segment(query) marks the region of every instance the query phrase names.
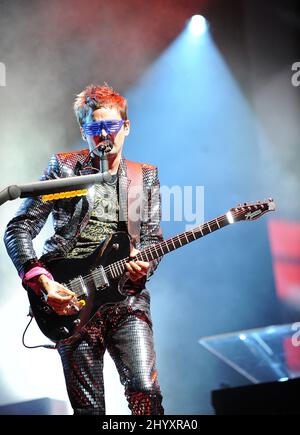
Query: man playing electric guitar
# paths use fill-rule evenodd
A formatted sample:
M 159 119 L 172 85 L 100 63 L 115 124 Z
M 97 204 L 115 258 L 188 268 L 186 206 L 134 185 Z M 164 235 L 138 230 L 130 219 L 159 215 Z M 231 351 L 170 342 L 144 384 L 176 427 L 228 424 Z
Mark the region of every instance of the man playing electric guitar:
M 51 272 L 51 264 L 71 264 L 65 270 L 66 275 L 82 260 L 87 259 L 101 245 L 119 231 L 129 234 L 131 242 L 130 257 L 134 258 L 139 251 L 161 241 L 159 182 L 156 168 L 150 165 L 128 162 L 122 155 L 123 144 L 130 131 L 130 123 L 127 117 L 127 101 L 107 85 L 101 86 L 89 85 L 75 99 L 74 109 L 83 139 L 87 142 L 88 148 L 80 151 L 56 154 L 51 159 L 42 179 L 45 180 L 99 172 L 101 151 L 107 154 L 108 168 L 112 175 L 112 181 L 93 186 L 84 196 L 62 197 L 57 200 L 46 200 L 41 197 L 25 199 L 16 215 L 8 224 L 4 238 L 7 250 L 22 279 L 23 286 L 28 290 L 31 300 L 41 300 L 57 319 L 72 319 L 74 314 L 85 310 L 86 301 L 76 295 L 75 287 L 67 288 L 63 281 L 57 282 Z M 68 394 L 75 414 L 105 414 L 103 374 L 103 358 L 106 348 L 114 360 L 119 373 L 132 414 L 163 414 L 162 399 L 157 377 L 150 307 L 150 298 L 145 283 L 157 266 L 158 261 L 127 260 L 126 265 L 128 280 L 125 285 L 127 297 L 112 304 L 101 305 L 72 341 L 58 340 L 57 346 L 62 361 Z M 43 227 L 52 212 L 55 234 L 45 242 L 43 255 L 39 260 L 34 250 L 32 241 Z M 135 186 L 144 192 L 142 212 L 147 211 L 143 220 L 141 211 L 134 213 L 135 202 L 129 199 L 130 188 Z M 118 242 L 111 245 L 119 250 Z M 68 328 L 59 328 L 65 334 Z

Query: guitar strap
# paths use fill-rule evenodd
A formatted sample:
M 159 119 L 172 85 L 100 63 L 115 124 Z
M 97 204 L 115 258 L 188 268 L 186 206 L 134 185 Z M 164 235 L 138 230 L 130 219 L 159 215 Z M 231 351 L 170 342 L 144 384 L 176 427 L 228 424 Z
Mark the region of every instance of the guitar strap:
M 143 208 L 143 180 L 142 165 L 143 164 L 126 160 L 127 170 L 127 177 L 129 182 L 128 193 L 127 207 L 128 213 L 128 230 L 130 237 L 131 235 L 133 245 L 135 246 L 140 242 L 141 215 Z

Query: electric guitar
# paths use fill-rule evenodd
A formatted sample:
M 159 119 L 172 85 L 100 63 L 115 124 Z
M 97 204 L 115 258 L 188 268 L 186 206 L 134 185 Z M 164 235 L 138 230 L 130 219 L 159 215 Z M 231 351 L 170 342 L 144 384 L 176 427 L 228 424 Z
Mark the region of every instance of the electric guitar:
M 144 249 L 133 258 L 129 258 L 130 248 L 130 240 L 128 234 L 124 232 L 117 232 L 112 235 L 88 257 L 79 259 L 59 259 L 53 260 L 46 265 L 56 281 L 61 283 L 76 295 L 76 300 L 81 301 L 83 308 L 74 310 L 74 314 L 58 315 L 46 302 L 43 296 L 38 296 L 29 288 L 27 289 L 32 313 L 42 333 L 53 341 L 69 343 L 76 339 L 80 331 L 94 315 L 99 308 L 105 305 L 112 304 L 125 300 L 129 296 L 124 286 L 128 278 L 125 264 L 131 260 L 140 260 L 149 262 L 165 255 L 191 242 L 233 223 L 240 221 L 255 220 L 267 212 L 276 209 L 273 199 L 267 201 L 241 205 L 231 209 L 225 214 L 208 222 Z

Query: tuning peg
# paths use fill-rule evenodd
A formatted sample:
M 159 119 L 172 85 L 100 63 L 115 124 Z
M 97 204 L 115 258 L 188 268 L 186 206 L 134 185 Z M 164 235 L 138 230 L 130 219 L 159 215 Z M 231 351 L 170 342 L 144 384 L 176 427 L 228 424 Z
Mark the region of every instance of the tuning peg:
M 245 202 L 244 205 L 245 206 L 249 205 Z
M 268 201 L 273 202 L 273 198 L 268 198 Z

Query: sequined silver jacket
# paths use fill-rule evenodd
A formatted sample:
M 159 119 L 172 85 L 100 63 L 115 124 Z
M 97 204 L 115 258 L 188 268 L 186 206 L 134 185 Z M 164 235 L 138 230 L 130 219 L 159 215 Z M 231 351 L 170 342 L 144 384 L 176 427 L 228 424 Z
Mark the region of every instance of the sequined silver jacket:
M 24 200 L 16 215 L 8 224 L 4 236 L 4 240 L 7 251 L 13 262 L 19 274 L 24 273 L 39 264 L 32 242 L 42 229 L 48 217 L 52 213 L 53 218 L 54 234 L 45 242 L 42 259 L 49 259 L 62 256 L 71 250 L 75 245 L 78 237 L 88 223 L 93 208 L 94 196 L 91 188 L 87 195 L 83 196 L 43 202 L 42 197 L 28 198 Z M 129 234 L 135 240 L 136 249 L 142 249 L 163 240 L 160 225 L 161 211 L 160 206 L 159 183 L 157 168 L 151 165 L 142 164 L 143 186 L 145 194 L 144 208 L 141 220 L 136 230 L 138 234 Z M 48 167 L 40 180 L 47 180 L 84 174 L 83 164 L 89 154 L 87 149 L 73 152 L 56 154 L 51 157 Z M 122 156 L 118 172 L 119 184 L 119 201 L 125 226 L 128 232 L 127 193 L 131 181 L 127 176 L 127 160 Z M 157 266 L 158 261 L 151 263 L 151 275 Z

